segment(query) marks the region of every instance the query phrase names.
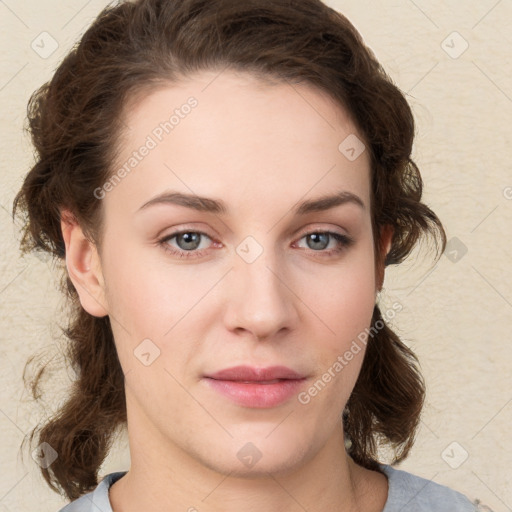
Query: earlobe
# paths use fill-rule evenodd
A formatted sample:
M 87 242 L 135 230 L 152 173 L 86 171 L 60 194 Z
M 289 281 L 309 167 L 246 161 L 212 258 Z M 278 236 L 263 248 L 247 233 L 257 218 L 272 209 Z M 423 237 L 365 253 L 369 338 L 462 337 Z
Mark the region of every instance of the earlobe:
M 382 229 L 381 236 L 383 253 L 383 257 L 384 261 L 390 251 L 392 244 L 394 232 L 394 228 L 390 225 L 385 225 Z
M 390 250 L 391 250 L 394 232 L 394 228 L 390 225 L 384 225 L 380 231 L 380 238 L 379 243 L 380 251 L 378 269 L 378 273 L 377 292 L 381 291 L 384 282 L 385 272 L 385 261 L 388 254 Z
M 83 308 L 90 314 L 97 317 L 105 317 L 108 313 L 105 298 L 103 277 L 98 253 L 95 244 L 86 237 L 74 215 L 68 210 L 61 210 L 61 228 L 65 246 L 65 255 L 68 274 L 79 296 Z

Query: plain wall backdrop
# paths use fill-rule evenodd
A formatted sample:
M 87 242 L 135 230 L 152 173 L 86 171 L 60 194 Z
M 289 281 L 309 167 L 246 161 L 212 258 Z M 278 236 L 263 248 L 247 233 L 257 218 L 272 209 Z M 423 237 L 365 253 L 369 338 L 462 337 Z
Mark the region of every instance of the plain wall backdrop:
M 512 446 L 509 438 L 512 421 L 512 228 L 512 165 L 511 160 L 512 90 L 512 4 L 509 0 L 455 1 L 389 0 L 385 2 L 332 0 L 326 2 L 351 20 L 398 86 L 406 93 L 418 125 L 413 156 L 425 181 L 424 201 L 441 217 L 447 231 L 450 246 L 435 265 L 425 252 L 418 253 L 398 268 L 388 267 L 381 302 L 384 306 L 399 301 L 404 307 L 391 324 L 419 356 L 427 384 L 427 401 L 416 445 L 400 468 L 449 486 L 501 512 L 512 511 Z M 22 461 L 18 449 L 23 438 L 46 413 L 31 402 L 22 382 L 23 367 L 29 355 L 54 346 L 59 333 L 56 323 L 62 303 L 52 262 L 43 256 L 20 257 L 18 249 L 19 227 L 11 218 L 12 201 L 33 161 L 32 148 L 23 128 L 29 95 L 51 77 L 58 64 L 107 2 L 103 0 L 8 0 L 0 1 L 0 32 L 1 172 L 0 177 L 1 305 L 0 438 L 1 448 L 0 512 L 28 511 L 55 512 L 66 502 L 47 487 L 27 448 Z M 129 468 L 126 437 L 119 438 L 100 475 Z M 67 372 L 56 371 L 45 409 L 50 412 L 66 392 Z

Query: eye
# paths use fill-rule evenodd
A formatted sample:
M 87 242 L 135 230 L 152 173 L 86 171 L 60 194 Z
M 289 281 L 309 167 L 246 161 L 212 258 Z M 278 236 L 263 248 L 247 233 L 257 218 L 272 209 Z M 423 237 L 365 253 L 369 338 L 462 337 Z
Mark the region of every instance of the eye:
M 203 237 L 212 240 L 205 232 L 189 230 L 185 231 L 176 232 L 166 236 L 158 241 L 164 250 L 180 258 L 194 258 L 201 257 L 205 251 L 208 251 L 208 247 L 200 247 Z M 313 231 L 303 235 L 299 240 L 306 239 L 310 251 L 328 257 L 337 254 L 341 252 L 353 244 L 354 240 L 348 236 L 336 232 L 328 231 Z M 330 243 L 334 241 L 334 247 L 326 250 Z M 175 240 L 176 246 L 169 242 Z
M 306 238 L 308 247 L 314 252 L 318 252 L 323 255 L 330 256 L 339 253 L 353 244 L 354 240 L 347 236 L 336 232 L 326 231 L 315 231 L 306 234 L 301 237 L 301 240 Z M 325 250 L 329 245 L 330 240 L 334 242 L 334 247 L 328 250 Z
M 205 237 L 211 240 L 209 236 L 205 233 L 197 231 L 181 231 L 169 235 L 160 240 L 159 243 L 164 249 L 172 254 L 181 258 L 193 258 L 201 256 L 204 248 L 198 251 L 202 237 Z M 172 239 L 176 239 L 177 248 L 169 244 Z

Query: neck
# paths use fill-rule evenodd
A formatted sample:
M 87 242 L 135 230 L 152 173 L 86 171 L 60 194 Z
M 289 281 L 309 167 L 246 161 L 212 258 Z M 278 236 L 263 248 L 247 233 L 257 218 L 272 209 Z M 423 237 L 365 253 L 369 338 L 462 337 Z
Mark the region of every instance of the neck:
M 280 512 L 284 510 L 288 512 L 318 512 L 327 510 L 348 512 L 363 511 L 382 512 L 387 494 L 387 483 L 384 475 L 358 467 L 346 453 L 341 426 L 309 460 L 302 460 L 298 453 L 296 463 L 276 471 L 244 474 L 207 465 L 166 438 L 160 432 L 129 418 L 129 434 L 131 467 L 127 474 L 111 487 L 110 496 L 113 512 L 132 512 L 149 509 L 153 512 L 238 512 L 242 510 L 246 512 Z

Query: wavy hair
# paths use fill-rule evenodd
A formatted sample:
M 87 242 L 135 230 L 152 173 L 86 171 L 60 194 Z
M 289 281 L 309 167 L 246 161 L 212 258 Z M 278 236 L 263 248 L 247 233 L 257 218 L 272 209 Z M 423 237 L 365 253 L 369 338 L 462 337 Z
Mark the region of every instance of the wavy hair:
M 28 130 L 35 148 L 35 161 L 13 202 L 13 215 L 23 213 L 21 252 L 45 251 L 62 263 L 66 254 L 60 223 L 60 209 L 69 208 L 92 242 L 101 245 L 102 208 L 93 191 L 112 176 L 123 127 L 122 120 L 126 104 L 138 94 L 167 83 L 171 85 L 200 71 L 229 69 L 246 72 L 263 79 L 293 84 L 306 83 L 326 93 L 348 111 L 364 139 L 371 158 L 371 210 L 377 268 L 402 262 L 423 236 L 435 241 L 437 249 L 445 250 L 446 237 L 441 221 L 422 201 L 422 177 L 411 156 L 415 128 L 413 116 L 405 96 L 386 73 L 348 19 L 318 0 L 141 0 L 105 7 L 62 62 L 51 79 L 32 94 L 27 107 Z M 63 267 L 61 285 L 69 307 L 68 324 L 62 328 L 66 338 L 66 357 L 77 377 L 57 412 L 31 430 L 30 439 L 50 444 L 59 456 L 48 468 L 40 468 L 50 488 L 74 500 L 98 484 L 98 471 L 109 452 L 115 432 L 127 424 L 123 373 L 118 359 L 109 318 L 92 317 L 81 306 L 75 289 Z M 369 339 L 362 368 L 343 415 L 345 435 L 351 439 L 350 454 L 355 462 L 370 469 L 377 469 L 379 446 L 392 447 L 395 463 L 406 457 L 413 443 L 424 400 L 425 388 L 416 356 L 386 324 L 376 304 L 371 325 L 381 321 L 383 326 Z M 28 361 L 23 376 L 35 399 L 39 398 L 47 367 L 43 364 L 30 379 L 27 373 Z M 392 246 L 384 261 L 378 257 L 383 226 L 393 227 Z

